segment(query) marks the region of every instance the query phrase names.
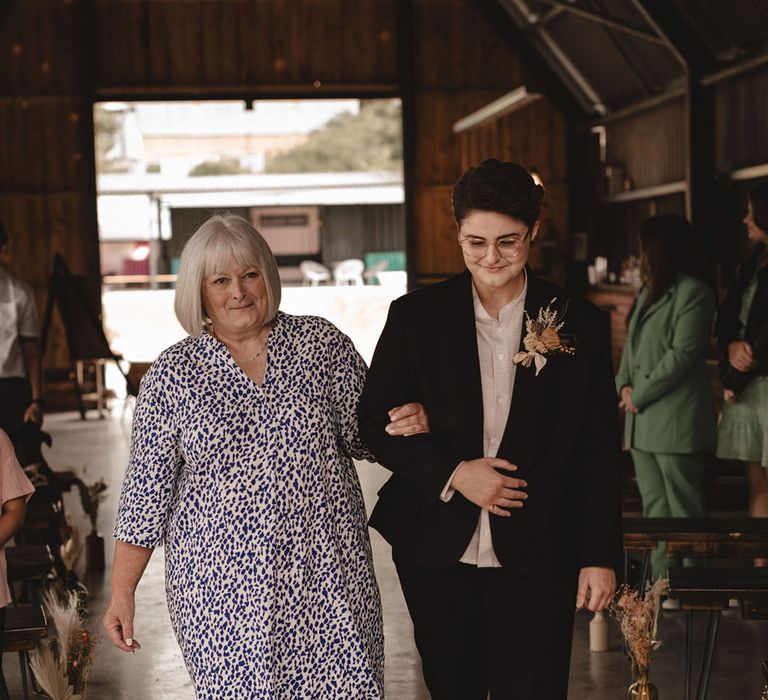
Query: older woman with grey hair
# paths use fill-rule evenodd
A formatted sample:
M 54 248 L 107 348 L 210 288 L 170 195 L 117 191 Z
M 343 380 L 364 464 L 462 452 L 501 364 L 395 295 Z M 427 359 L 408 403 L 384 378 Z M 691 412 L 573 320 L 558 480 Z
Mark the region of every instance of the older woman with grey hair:
M 125 652 L 141 648 L 134 636 L 134 592 L 155 546 L 166 545 L 166 591 L 171 620 L 199 699 L 383 698 L 383 640 L 380 599 L 374 574 L 363 499 L 353 459 L 373 459 L 357 436 L 356 407 L 367 369 L 349 339 L 325 319 L 279 313 L 280 286 L 276 262 L 264 239 L 242 218 L 229 215 L 210 218 L 189 240 L 181 257 L 175 302 L 176 315 L 190 336 L 163 352 L 143 380 L 135 412 L 130 459 L 117 514 L 111 600 L 103 622 L 112 642 Z M 398 409 L 404 418 L 388 427 L 395 435 L 428 431 L 426 418 L 417 403 Z

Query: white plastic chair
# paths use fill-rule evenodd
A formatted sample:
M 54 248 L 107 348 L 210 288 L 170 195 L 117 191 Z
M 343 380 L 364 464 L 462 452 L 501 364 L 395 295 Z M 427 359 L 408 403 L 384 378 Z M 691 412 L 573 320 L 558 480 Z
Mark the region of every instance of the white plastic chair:
M 334 269 L 334 280 L 337 285 L 342 285 L 346 284 L 355 285 L 363 285 L 363 272 L 365 268 L 364 262 L 359 259 L 348 259 L 338 263 Z
M 315 261 L 310 260 L 306 260 L 301 262 L 299 266 L 302 276 L 304 285 L 317 286 L 322 283 L 327 282 L 331 280 L 331 275 L 330 270 L 323 265 Z

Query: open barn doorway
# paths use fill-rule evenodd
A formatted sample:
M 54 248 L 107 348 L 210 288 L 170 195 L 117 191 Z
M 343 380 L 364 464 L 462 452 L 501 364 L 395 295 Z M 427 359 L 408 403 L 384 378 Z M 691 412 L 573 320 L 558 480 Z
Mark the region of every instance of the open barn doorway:
M 349 335 L 369 361 L 391 300 L 406 291 L 402 124 L 399 98 L 322 100 L 102 102 L 94 106 L 95 143 L 104 325 L 113 350 L 137 367 L 153 361 L 163 349 L 185 336 L 173 314 L 173 296 L 180 252 L 187 238 L 213 213 L 233 212 L 249 220 L 265 236 L 278 261 L 284 291 L 282 309 L 288 313 L 324 315 Z M 124 394 L 124 382 L 117 372 L 106 380 L 118 397 Z

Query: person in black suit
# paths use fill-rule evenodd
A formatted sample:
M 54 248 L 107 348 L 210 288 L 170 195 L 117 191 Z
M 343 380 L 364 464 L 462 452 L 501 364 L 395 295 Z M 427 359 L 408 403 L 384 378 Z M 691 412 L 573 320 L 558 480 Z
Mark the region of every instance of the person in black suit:
M 538 230 L 543 191 L 519 165 L 489 159 L 465 172 L 453 190 L 453 208 L 467 271 L 393 301 L 371 365 L 358 410 L 361 437 L 383 465 L 394 473 L 383 487 L 369 523 L 392 544 L 393 556 L 413 624 L 426 684 L 435 700 L 486 700 L 489 691 L 493 700 L 558 700 L 566 698 L 574 608 L 604 609 L 612 598 L 616 582 L 614 570 L 621 556 L 617 412 L 607 324 L 596 307 L 533 275 L 525 265 Z M 388 408 L 415 400 L 425 405 L 431 431 L 403 439 L 390 434 Z

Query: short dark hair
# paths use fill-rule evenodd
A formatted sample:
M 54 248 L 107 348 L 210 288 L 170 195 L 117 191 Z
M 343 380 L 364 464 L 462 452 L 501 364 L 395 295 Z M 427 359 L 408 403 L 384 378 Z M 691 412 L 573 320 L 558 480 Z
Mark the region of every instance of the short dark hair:
M 9 241 L 9 237 L 7 231 L 3 224 L 0 220 L 0 247 L 7 245 Z
M 752 208 L 752 213 L 754 222 L 757 228 L 768 234 L 768 181 L 752 188 L 749 193 L 749 198 Z
M 536 184 L 528 171 L 520 165 L 495 159 L 487 159 L 475 167 L 471 167 L 465 171 L 454 187 L 452 199 L 454 217 L 459 228 L 472 210 L 495 212 L 523 221 L 529 228 L 539 219 L 545 188 Z
M 685 217 L 675 214 L 651 216 L 642 222 L 639 237 L 644 277 L 649 290 L 645 300 L 645 308 L 651 305 L 665 293 L 675 282 L 679 273 L 686 273 L 698 278 L 712 286 L 712 279 L 701 246 L 700 240 L 695 234 L 693 227 Z

